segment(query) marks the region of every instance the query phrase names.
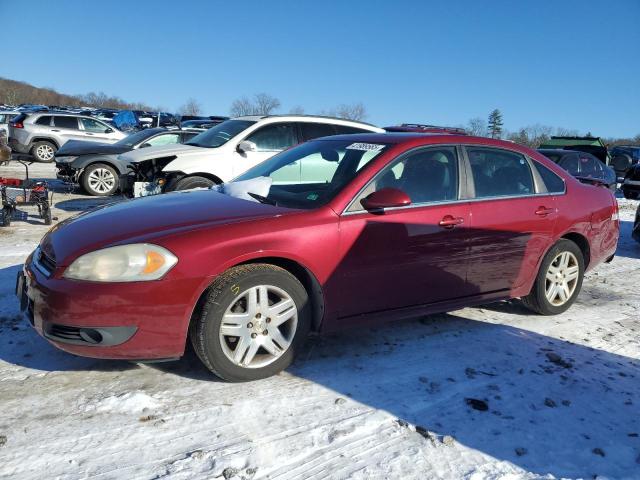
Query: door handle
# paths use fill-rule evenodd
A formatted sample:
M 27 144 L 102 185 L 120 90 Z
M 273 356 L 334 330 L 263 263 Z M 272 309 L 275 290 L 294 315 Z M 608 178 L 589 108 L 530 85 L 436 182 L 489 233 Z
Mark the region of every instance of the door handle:
M 93 136 L 95 134 L 86 132 L 85 134 L 89 136 Z
M 458 225 L 462 224 L 465 220 L 461 217 L 454 217 L 450 215 L 446 215 L 440 220 L 439 225 L 440 226 L 444 228 L 451 229 Z
M 57 129 L 53 129 L 50 131 L 55 132 L 59 132 L 61 131 Z
M 547 208 L 543 206 L 540 206 L 535 212 L 536 215 L 541 216 L 546 216 L 552 213 L 554 213 L 555 210 L 552 208 Z

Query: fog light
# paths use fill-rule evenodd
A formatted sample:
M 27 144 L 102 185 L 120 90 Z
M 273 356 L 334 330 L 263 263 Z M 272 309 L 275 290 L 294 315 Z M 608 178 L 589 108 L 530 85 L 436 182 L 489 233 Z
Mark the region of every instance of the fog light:
M 164 179 L 158 179 L 157 182 L 157 184 L 161 186 L 165 184 L 166 182 L 166 180 Z

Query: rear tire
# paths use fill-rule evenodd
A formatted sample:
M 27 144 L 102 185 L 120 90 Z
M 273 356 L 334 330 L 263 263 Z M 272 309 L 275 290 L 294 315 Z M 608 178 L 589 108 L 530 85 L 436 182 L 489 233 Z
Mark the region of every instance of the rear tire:
M 119 187 L 119 181 L 118 172 L 112 166 L 105 163 L 97 163 L 89 166 L 85 169 L 80 180 L 81 185 L 85 192 L 93 196 L 109 196 L 115 194 Z
M 31 149 L 31 154 L 37 161 L 41 162 L 50 163 L 54 161 L 54 156 L 57 150 L 56 145 L 51 142 L 47 141 L 39 141 L 34 143 Z
M 625 189 L 623 189 L 623 194 L 624 198 L 633 200 L 638 199 L 638 192 L 632 191 Z
M 573 242 L 566 239 L 561 239 L 548 251 L 542 262 L 531 292 L 522 299 L 523 304 L 531 310 L 542 315 L 556 315 L 564 312 L 573 304 L 580 291 L 584 273 L 584 259 L 581 249 Z
M 289 366 L 305 341 L 311 325 L 311 316 L 308 295 L 302 284 L 288 271 L 270 264 L 250 264 L 232 268 L 219 277 L 210 288 L 201 309 L 193 318 L 189 330 L 189 336 L 196 353 L 205 366 L 220 378 L 232 382 L 252 381 L 275 375 Z
M 172 189 L 176 191 L 183 190 L 187 190 L 197 188 L 209 188 L 217 183 L 208 178 L 200 176 L 189 176 L 181 179 L 176 182 Z

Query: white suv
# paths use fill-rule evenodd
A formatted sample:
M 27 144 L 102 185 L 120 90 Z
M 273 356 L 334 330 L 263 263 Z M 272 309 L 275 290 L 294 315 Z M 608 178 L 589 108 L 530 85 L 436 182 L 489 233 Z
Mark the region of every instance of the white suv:
M 370 132 L 384 133 L 382 129 L 366 123 L 319 116 L 289 115 L 272 115 L 268 116 L 245 116 L 227 120 L 196 136 L 185 144 L 152 147 L 124 153 L 118 158 L 129 163 L 134 172 L 134 194 L 138 196 L 166 191 L 205 187 L 226 182 L 283 150 L 308 140 L 331 135 Z

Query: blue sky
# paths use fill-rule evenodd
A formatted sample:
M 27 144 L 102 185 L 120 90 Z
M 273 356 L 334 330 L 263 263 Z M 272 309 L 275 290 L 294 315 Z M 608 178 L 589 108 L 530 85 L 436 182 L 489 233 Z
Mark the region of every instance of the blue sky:
M 368 109 L 368 121 L 381 125 L 410 122 L 457 125 L 473 117 L 486 118 L 492 108 L 501 108 L 507 129 L 538 123 L 607 136 L 628 136 L 640 133 L 640 0 L 402 1 L 137 1 L 97 1 L 0 0 L 3 37 L 0 75 L 69 93 L 98 91 L 175 110 L 191 96 L 199 100 L 207 114 L 226 114 L 234 98 L 264 91 L 281 99 L 283 113 L 298 104 L 311 114 L 343 103 L 362 102 Z

